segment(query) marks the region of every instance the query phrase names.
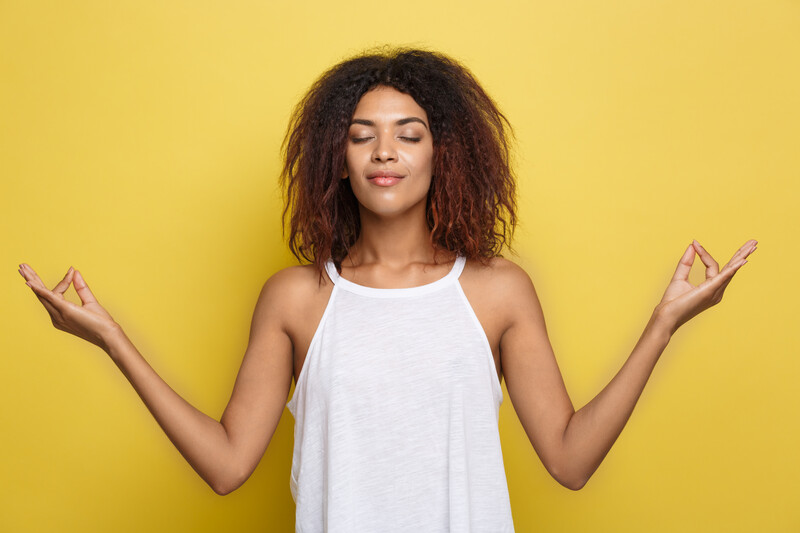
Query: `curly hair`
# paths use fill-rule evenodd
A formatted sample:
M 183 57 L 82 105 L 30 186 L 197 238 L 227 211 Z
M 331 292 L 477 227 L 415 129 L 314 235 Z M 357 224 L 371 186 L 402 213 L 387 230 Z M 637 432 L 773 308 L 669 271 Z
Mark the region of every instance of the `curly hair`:
M 378 86 L 388 86 L 411 96 L 428 115 L 434 146 L 432 181 L 428 195 L 426 213 L 431 243 L 437 249 L 442 249 L 485 262 L 509 245 L 516 222 L 515 177 L 511 168 L 509 142 L 513 135 L 510 124 L 468 69 L 443 53 L 405 48 L 381 48 L 365 52 L 333 66 L 316 81 L 294 109 L 282 147 L 284 161 L 281 177 L 286 203 L 283 215 L 284 233 L 288 224 L 289 248 L 298 259 L 314 263 L 321 275 L 326 261 L 330 258 L 338 270 L 361 231 L 358 203 L 347 180 L 342 180 L 350 121 L 361 96 Z

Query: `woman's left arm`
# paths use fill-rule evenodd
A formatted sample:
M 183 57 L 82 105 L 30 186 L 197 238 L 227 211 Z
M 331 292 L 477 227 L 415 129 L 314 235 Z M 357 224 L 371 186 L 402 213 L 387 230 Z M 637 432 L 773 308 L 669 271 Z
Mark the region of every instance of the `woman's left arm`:
M 666 290 L 632 352 L 620 370 L 602 391 L 584 407 L 575 412 L 568 397 L 548 339 L 540 306 L 532 286 L 530 291 L 514 291 L 518 297 L 516 311 L 514 320 L 501 339 L 502 364 L 509 394 L 521 423 L 545 466 L 554 478 L 568 488 L 575 490 L 582 488 L 600 464 L 623 429 L 654 367 L 674 332 L 691 318 L 719 302 L 732 277 L 756 248 L 757 241 L 751 239 L 741 247 L 721 270 L 711 255 L 696 240 L 686 249 Z M 687 280 L 696 252 L 706 267 L 706 280 L 695 287 Z

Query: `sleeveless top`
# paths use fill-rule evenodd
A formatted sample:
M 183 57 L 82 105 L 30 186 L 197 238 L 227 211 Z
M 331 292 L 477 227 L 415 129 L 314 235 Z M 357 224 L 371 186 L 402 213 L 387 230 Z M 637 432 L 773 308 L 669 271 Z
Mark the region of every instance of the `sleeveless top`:
M 503 398 L 488 340 L 458 281 L 466 260 L 460 256 L 444 279 L 413 288 L 383 289 L 360 286 L 341 277 L 330 261 L 325 267 L 334 287 L 307 354 L 293 394 L 287 405 L 295 420 L 290 489 L 296 505 L 296 531 L 304 533 L 447 532 L 459 533 L 514 532 L 498 428 L 499 408 Z

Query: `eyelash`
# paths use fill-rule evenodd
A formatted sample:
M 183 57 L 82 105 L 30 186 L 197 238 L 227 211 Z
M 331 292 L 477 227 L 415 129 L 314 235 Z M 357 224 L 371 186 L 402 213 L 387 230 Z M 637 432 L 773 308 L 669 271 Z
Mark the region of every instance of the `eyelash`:
M 351 140 L 353 143 L 358 144 L 363 143 L 371 139 L 373 137 L 366 137 L 362 138 L 352 137 Z M 420 142 L 422 137 L 398 137 L 402 140 L 408 141 L 414 143 Z

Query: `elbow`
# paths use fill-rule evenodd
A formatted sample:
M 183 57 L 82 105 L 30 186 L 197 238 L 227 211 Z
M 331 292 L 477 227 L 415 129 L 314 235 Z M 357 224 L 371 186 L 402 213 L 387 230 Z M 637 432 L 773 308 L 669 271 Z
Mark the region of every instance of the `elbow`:
M 209 485 L 215 494 L 222 496 L 229 494 L 239 487 L 230 484 L 218 483 L 209 483 Z
M 581 489 L 585 486 L 588 481 L 589 477 L 580 477 L 576 478 L 555 478 L 564 487 L 573 491 L 577 491 Z
M 207 482 L 213 491 L 216 495 L 224 496 L 234 491 L 238 488 L 244 483 L 240 482 L 232 482 L 229 481 L 225 482 Z
M 229 476 L 222 478 L 212 480 L 206 479 L 206 481 L 215 494 L 223 496 L 231 493 L 240 487 L 249 477 L 249 473 L 243 473 L 235 476 Z
M 551 475 L 559 484 L 568 489 L 573 491 L 577 491 L 583 488 L 587 483 L 593 473 L 585 473 L 573 471 L 568 468 L 551 467 L 547 469 Z

